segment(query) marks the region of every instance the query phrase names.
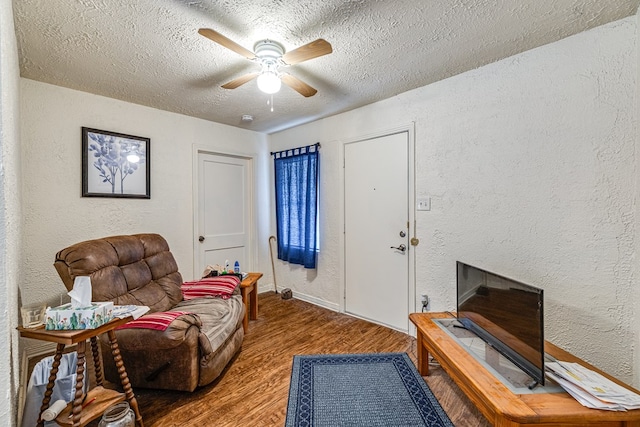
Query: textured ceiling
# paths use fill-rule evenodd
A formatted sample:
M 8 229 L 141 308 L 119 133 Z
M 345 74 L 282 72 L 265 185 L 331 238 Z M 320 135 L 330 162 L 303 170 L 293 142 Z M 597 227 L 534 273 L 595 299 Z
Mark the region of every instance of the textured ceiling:
M 217 122 L 268 133 L 345 111 L 402 93 L 635 13 L 640 0 L 323 0 L 14 0 L 13 4 L 22 76 L 27 78 Z M 267 104 L 269 96 L 259 91 L 254 80 L 234 90 L 222 89 L 221 85 L 244 74 L 259 70 L 256 64 L 198 34 L 201 27 L 214 29 L 251 51 L 256 41 L 267 38 L 281 42 L 288 51 L 322 37 L 333 45 L 333 53 L 288 67 L 286 71 L 319 90 L 315 97 L 305 98 L 285 85 L 273 98 L 274 112 Z M 253 115 L 253 123 L 243 123 L 240 117 L 245 114 Z

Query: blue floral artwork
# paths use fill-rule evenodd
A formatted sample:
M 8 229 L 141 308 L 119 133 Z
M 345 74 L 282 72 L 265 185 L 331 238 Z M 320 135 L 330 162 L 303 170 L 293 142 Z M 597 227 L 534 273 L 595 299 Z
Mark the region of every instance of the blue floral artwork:
M 149 171 L 149 139 L 93 129 L 83 128 L 83 197 L 108 197 L 150 198 Z

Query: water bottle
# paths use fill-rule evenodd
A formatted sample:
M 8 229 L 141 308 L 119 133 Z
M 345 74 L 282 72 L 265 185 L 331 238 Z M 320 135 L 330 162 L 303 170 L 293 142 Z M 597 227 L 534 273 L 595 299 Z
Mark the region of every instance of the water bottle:
M 236 259 L 234 266 L 234 273 L 239 274 L 240 272 L 240 266 L 238 261 Z

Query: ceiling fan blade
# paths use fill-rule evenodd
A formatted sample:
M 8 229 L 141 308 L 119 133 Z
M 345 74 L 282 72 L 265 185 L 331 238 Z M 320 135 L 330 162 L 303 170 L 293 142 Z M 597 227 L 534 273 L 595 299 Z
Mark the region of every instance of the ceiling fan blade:
M 295 77 L 289 74 L 282 74 L 281 77 L 282 82 L 293 89 L 298 92 L 305 97 L 309 97 L 315 95 L 317 92 L 317 90 Z
M 233 41 L 229 39 L 223 35 L 211 29 L 205 28 L 198 29 L 198 33 L 223 46 L 243 56 L 248 59 L 252 60 L 256 58 L 256 54 L 252 52 Z
M 318 39 L 314 41 L 286 53 L 282 57 L 282 59 L 286 64 L 291 65 L 332 53 L 332 45 L 323 39 Z
M 224 88 L 227 89 L 234 89 L 248 82 L 257 77 L 260 73 L 256 72 L 248 74 L 235 79 L 221 86 Z

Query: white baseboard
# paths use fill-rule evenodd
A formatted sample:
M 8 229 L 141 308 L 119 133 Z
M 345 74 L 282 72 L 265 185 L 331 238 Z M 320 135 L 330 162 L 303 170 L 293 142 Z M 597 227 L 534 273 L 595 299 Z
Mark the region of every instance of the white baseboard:
M 295 291 L 293 291 L 293 297 L 300 300 L 314 304 L 333 311 L 339 312 L 339 304 L 332 303 L 325 300 L 319 299 L 319 298 Z M 258 286 L 258 293 L 262 293 L 267 292 L 274 291 L 274 284 L 264 284 Z M 278 287 L 278 293 L 287 288 L 282 287 Z
M 295 291 L 293 293 L 293 297 L 300 300 L 337 312 L 339 312 L 339 305 L 325 300 L 319 299 L 319 298 Z M 278 290 L 280 292 L 284 288 Z
M 259 282 L 258 287 L 258 293 L 263 293 L 265 292 L 274 291 L 274 287 L 273 283 L 266 284 L 262 283 L 261 285 Z

